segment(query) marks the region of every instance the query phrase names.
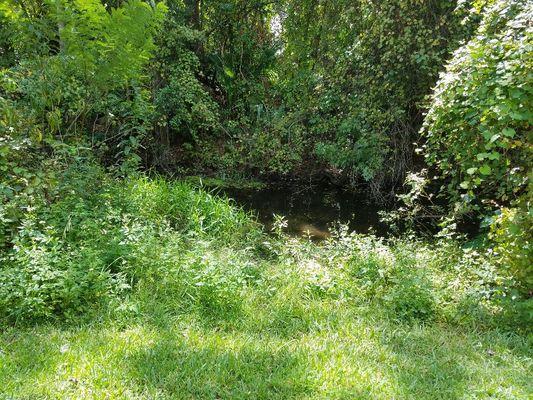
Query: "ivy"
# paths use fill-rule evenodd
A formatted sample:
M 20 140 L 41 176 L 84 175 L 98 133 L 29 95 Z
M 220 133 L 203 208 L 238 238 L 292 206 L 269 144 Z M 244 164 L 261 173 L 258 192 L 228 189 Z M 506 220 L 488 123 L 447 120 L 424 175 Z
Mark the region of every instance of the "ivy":
M 429 164 L 437 167 L 442 177 L 448 180 L 446 191 L 455 200 L 466 199 L 472 204 L 463 209 L 494 208 L 494 202 L 501 205 L 508 204 L 522 195 L 527 187 L 533 153 L 531 126 L 533 119 L 532 107 L 533 89 L 533 32 L 530 22 L 533 17 L 533 8 L 530 2 L 501 0 L 487 7 L 483 14 L 483 19 L 473 39 L 457 50 L 441 76 L 433 94 L 431 106 L 422 131 L 426 139 L 426 159 Z

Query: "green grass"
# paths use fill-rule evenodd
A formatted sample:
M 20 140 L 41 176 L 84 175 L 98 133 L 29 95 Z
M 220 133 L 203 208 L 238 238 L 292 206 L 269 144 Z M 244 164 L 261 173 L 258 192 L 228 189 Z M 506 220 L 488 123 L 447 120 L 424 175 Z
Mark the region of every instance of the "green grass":
M 479 332 L 438 324 L 427 326 L 404 326 L 376 317 L 371 310 L 360 310 L 332 301 L 312 301 L 300 305 L 303 310 L 288 310 L 258 303 L 243 320 L 214 322 L 197 315 L 176 315 L 163 311 L 122 321 L 108 321 L 74 327 L 42 326 L 26 329 L 8 329 L 1 335 L 0 390 L 4 398 L 25 399 L 57 398 L 88 399 L 288 399 L 292 398 L 335 399 L 457 399 L 527 399 L 531 392 L 531 350 L 525 338 L 495 331 Z
M 189 183 L 195 187 L 218 188 L 241 189 L 264 189 L 267 185 L 263 182 L 250 178 L 222 178 L 190 175 L 182 178 L 182 181 Z
M 249 215 L 235 208 L 232 203 L 178 182 L 133 177 L 121 182 L 101 176 L 90 185 L 74 177 L 54 203 L 31 213 L 13 241 L 17 244 L 0 258 L 6 265 L 0 272 L 2 326 L 0 333 L 0 399 L 503 399 L 529 399 L 533 390 L 530 321 L 526 318 L 531 302 L 505 302 L 510 282 L 482 251 L 461 248 L 456 242 L 444 241 L 433 245 L 409 238 L 387 242 L 378 238 L 339 232 L 331 239 L 319 244 L 302 239 L 266 236 Z M 91 279 L 83 278 L 91 270 Z

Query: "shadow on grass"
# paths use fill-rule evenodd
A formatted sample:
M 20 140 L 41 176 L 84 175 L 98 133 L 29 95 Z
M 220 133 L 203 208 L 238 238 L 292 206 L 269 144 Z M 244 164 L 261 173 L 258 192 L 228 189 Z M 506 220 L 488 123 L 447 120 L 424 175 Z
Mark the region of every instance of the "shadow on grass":
M 481 333 L 469 332 L 450 326 L 433 325 L 406 328 L 402 327 L 384 334 L 381 339 L 381 343 L 394 360 L 396 379 L 402 398 L 425 399 L 463 399 L 476 392 L 475 398 L 508 398 L 497 395 L 508 392 L 515 392 L 518 387 L 526 388 L 529 377 L 528 367 L 509 369 L 521 365 L 520 360 L 528 359 L 531 353 L 526 344 L 518 344 L 521 340 L 515 337 L 510 337 L 495 331 Z
M 309 390 L 303 354 L 292 352 L 282 346 L 276 347 L 271 343 L 248 337 L 229 337 L 221 335 L 205 335 L 196 331 L 184 331 L 181 335 L 165 333 L 149 346 L 139 350 L 129 356 L 126 362 L 133 380 L 141 392 L 149 398 L 196 399 L 281 399 L 302 398 Z

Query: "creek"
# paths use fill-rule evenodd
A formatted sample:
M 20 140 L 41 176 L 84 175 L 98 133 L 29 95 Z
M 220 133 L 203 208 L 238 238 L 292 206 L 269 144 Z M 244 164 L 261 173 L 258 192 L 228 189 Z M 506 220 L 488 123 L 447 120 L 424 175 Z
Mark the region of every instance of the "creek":
M 271 185 L 261 189 L 244 189 L 226 188 L 220 189 L 222 193 L 231 198 L 246 210 L 252 211 L 267 228 L 271 228 L 276 214 L 284 216 L 288 224 L 287 229 L 288 234 L 303 236 L 308 235 L 317 240 L 324 239 L 330 236 L 330 228 L 335 224 L 339 223 L 348 224 L 350 229 L 359 233 L 374 233 L 383 237 L 387 232 L 387 226 L 379 221 L 379 210 L 383 208 L 372 201 L 368 193 L 346 191 L 338 187 L 314 184 L 306 186 L 277 186 Z

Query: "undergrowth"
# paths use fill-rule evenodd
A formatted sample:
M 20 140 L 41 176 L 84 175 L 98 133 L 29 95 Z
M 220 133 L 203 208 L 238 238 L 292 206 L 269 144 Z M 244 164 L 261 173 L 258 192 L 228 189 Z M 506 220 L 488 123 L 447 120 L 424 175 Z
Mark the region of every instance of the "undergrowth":
M 341 226 L 329 241 L 319 244 L 284 236 L 280 229 L 277 235 L 266 235 L 253 216 L 236 207 L 230 199 L 220 197 L 182 182 L 142 176 L 115 178 L 95 166 L 83 164 L 66 170 L 50 201 L 28 208 L 2 254 L 0 309 L 3 318 L 16 323 L 48 319 L 73 318 L 95 310 L 97 306 L 114 304 L 146 287 L 154 296 L 160 293 L 187 308 L 192 304 L 208 312 L 233 312 L 247 292 L 275 293 L 294 286 L 302 295 L 338 298 L 355 306 L 372 302 L 389 310 L 391 318 L 403 321 L 491 321 L 524 301 L 513 290 L 513 279 L 498 269 L 492 261 L 489 249 L 463 247 L 449 239 L 431 244 L 411 238 L 385 240 L 374 236 L 351 233 Z M 273 268 L 283 274 L 269 273 Z
M 211 398 L 432 398 L 433 390 L 440 390 L 443 398 L 455 398 L 473 385 L 479 390 L 472 398 L 525 398 L 529 386 L 531 302 L 515 292 L 513 279 L 495 265 L 489 249 L 469 247 L 447 239 L 432 243 L 409 237 L 386 239 L 352 233 L 341 225 L 328 240 L 320 243 L 284 235 L 280 225 L 273 234 L 266 234 L 253 217 L 228 200 L 181 182 L 143 176 L 115 177 L 96 166 L 84 164 L 69 167 L 49 198 L 26 210 L 2 251 L 0 275 L 0 313 L 3 326 L 0 345 L 0 398 L 15 398 Z M 446 346 L 455 357 L 468 357 L 469 368 L 480 373 L 468 378 L 469 384 L 446 387 L 444 381 L 457 379 L 456 372 L 446 368 L 427 375 L 417 387 L 416 378 L 439 346 Z M 485 368 L 497 346 L 520 349 L 516 357 L 507 349 L 497 368 L 520 368 L 519 373 L 493 376 Z M 54 351 L 47 342 L 43 351 L 50 355 L 35 361 L 43 373 L 35 375 L 29 353 L 43 339 L 60 347 Z M 379 359 L 384 361 L 393 381 L 381 381 L 381 390 L 372 389 L 368 382 L 379 377 Z M 389 351 L 403 348 L 420 366 Z M 415 392 L 401 386 L 397 379 L 414 382 Z M 424 355 L 416 360 L 415 342 L 419 342 Z M 79 357 L 100 359 L 96 365 L 84 363 Z M 110 378 L 116 371 L 129 386 Z M 128 359 L 136 369 L 132 372 L 120 359 Z M 400 376 L 394 368 L 406 369 L 409 378 Z M 62 351 L 65 342 L 78 347 Z M 59 370 L 55 363 L 68 366 L 69 370 Z M 28 385 L 30 375 L 39 385 Z M 431 362 L 442 362 L 443 353 Z M 365 362 L 354 360 L 357 353 Z M 291 384 L 282 380 L 290 375 Z

